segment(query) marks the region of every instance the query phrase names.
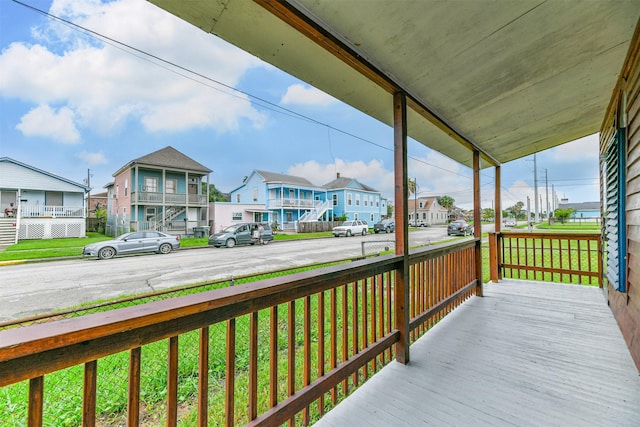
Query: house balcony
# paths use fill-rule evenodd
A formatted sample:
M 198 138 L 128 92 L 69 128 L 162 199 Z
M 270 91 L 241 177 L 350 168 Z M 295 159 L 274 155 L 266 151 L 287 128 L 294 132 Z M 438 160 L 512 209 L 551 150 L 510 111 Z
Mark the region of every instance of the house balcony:
M 276 198 L 274 199 L 269 199 L 266 208 L 269 209 L 314 209 L 314 200 L 310 199 L 286 198 Z
M 84 218 L 85 208 L 82 206 L 64 206 L 42 205 L 33 205 L 21 204 L 17 211 L 20 218 Z
M 4 395 L 21 396 L 1 410 L 19 424 L 40 425 L 55 417 L 74 417 L 91 426 L 100 418 L 116 424 L 138 425 L 154 402 L 145 401 L 150 383 L 159 382 L 165 402 L 155 402 L 164 425 L 177 425 L 184 408 L 192 408 L 190 418 L 202 425 L 307 425 L 314 422 L 321 426 L 366 425 L 378 426 L 430 424 L 447 425 L 635 425 L 640 417 L 640 378 L 601 291 L 601 249 L 599 235 L 492 234 L 487 250 L 477 238 L 412 251 L 407 255 L 388 255 L 217 289 L 150 302 L 83 316 L 0 331 L 0 386 Z M 483 257 L 498 282 L 481 286 Z M 51 402 L 49 395 L 68 397 L 68 403 Z M 69 381 L 71 370 L 77 380 Z
M 131 197 L 132 203 L 150 205 L 179 205 L 183 206 L 187 205 L 192 206 L 204 207 L 208 206 L 208 199 L 207 195 L 191 194 L 162 193 L 160 192 L 144 192 L 132 192 Z

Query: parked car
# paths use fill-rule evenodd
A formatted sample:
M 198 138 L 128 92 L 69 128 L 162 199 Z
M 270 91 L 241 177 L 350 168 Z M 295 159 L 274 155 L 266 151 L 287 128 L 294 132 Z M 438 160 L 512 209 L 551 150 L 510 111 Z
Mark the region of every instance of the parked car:
M 268 224 L 254 223 L 243 223 L 231 225 L 222 231 L 209 236 L 208 245 L 216 247 L 227 246 L 225 247 L 231 248 L 237 245 L 253 245 L 258 243 L 258 239 L 254 237 L 254 231 L 256 231 L 261 224 L 263 228 L 262 236 L 262 243 L 266 245 L 267 244 L 274 239 L 273 233 L 271 228 Z
M 367 222 L 363 220 L 347 220 L 349 221 L 344 221 L 341 225 L 333 228 L 332 231 L 335 237 L 344 236 L 348 237 L 356 234 L 367 235 L 369 227 Z
M 428 223 L 422 220 L 418 220 L 417 222 L 415 221 L 411 222 L 410 220 L 409 225 L 409 226 L 414 227 L 428 227 Z
M 504 225 L 507 227 L 515 227 L 517 224 L 517 222 L 515 218 L 507 218 L 506 220 L 505 218 Z
M 375 224 L 373 229 L 376 234 L 380 232 L 390 233 L 395 231 L 395 224 L 394 220 L 390 219 L 384 219 Z
M 156 231 L 145 231 L 143 232 L 132 232 L 121 235 L 112 240 L 103 241 L 86 245 L 83 249 L 82 255 L 87 256 L 96 257 L 100 259 L 110 259 L 117 255 L 121 255 L 148 252 L 154 252 L 162 254 L 167 254 L 180 247 L 180 237 Z
M 469 224 L 464 220 L 457 220 L 450 222 L 447 228 L 447 236 L 456 235 L 463 235 L 461 236 L 473 235 L 474 231 L 474 227 Z

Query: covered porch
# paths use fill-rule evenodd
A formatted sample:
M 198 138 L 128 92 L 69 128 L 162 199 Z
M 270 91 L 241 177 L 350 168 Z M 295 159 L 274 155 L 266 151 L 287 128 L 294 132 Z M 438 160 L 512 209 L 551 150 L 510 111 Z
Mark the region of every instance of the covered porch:
M 320 427 L 357 425 L 365 426 L 470 425 L 529 425 L 636 426 L 640 417 L 640 378 L 614 318 L 600 289 L 596 287 L 508 279 L 484 286 L 484 298 L 472 297 L 436 325 L 411 346 L 411 360 L 408 364 L 390 363 L 315 424 Z

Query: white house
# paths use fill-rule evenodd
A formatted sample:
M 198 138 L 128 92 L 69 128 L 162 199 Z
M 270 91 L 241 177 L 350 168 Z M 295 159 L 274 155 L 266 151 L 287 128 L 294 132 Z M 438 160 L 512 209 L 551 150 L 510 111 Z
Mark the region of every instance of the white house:
M 89 189 L 84 185 L 3 156 L 0 160 L 0 242 L 4 244 L 13 244 L 19 240 L 79 237 L 84 237 L 86 233 L 85 212 L 85 195 Z

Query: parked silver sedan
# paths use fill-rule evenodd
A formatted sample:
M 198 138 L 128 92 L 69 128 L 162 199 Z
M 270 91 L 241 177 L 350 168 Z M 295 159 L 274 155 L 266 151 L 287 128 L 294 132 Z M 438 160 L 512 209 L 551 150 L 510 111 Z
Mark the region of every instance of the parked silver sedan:
M 117 255 L 121 255 L 148 252 L 154 252 L 162 254 L 166 254 L 180 247 L 180 240 L 179 236 L 170 235 L 162 232 L 154 231 L 146 231 L 142 232 L 133 232 L 124 234 L 112 240 L 98 242 L 88 245 L 83 248 L 83 256 L 96 257 L 100 259 L 107 259 L 112 258 Z

